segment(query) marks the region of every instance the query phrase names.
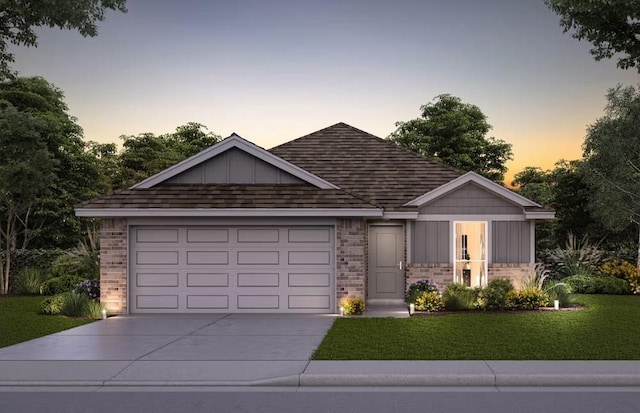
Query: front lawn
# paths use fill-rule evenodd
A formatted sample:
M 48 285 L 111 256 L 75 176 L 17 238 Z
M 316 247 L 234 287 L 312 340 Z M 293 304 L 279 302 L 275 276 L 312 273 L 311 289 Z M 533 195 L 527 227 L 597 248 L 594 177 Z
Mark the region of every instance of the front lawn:
M 313 356 L 314 360 L 577 360 L 640 360 L 638 345 L 640 341 L 640 296 L 579 295 L 577 301 L 587 306 L 587 310 L 573 311 L 548 311 L 529 313 L 490 313 L 456 314 L 425 318 L 394 319 L 388 318 L 338 318 Z
M 42 315 L 38 314 L 40 303 L 47 297 L 39 296 L 18 296 L 14 297 L 0 297 L 0 348 L 64 330 L 94 321 L 89 319 L 75 318 L 71 318 L 64 316 L 56 316 Z

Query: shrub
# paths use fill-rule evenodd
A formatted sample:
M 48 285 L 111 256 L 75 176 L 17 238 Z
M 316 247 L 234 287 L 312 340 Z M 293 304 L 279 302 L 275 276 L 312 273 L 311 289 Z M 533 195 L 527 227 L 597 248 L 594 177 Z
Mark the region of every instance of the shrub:
M 415 301 L 415 309 L 419 311 L 435 312 L 444 310 L 444 304 L 442 299 L 437 292 L 421 292 L 417 297 Z
M 508 299 L 507 294 L 514 289 L 514 288 L 510 280 L 497 278 L 488 282 L 487 286 L 483 289 L 480 290 L 479 297 L 479 306 L 484 309 L 489 310 L 503 310 L 508 308 Z
M 64 292 L 73 291 L 78 283 L 83 279 L 76 276 L 66 275 L 52 278 L 48 280 L 43 283 L 40 289 L 40 293 L 43 295 L 54 295 L 59 294 Z
M 582 294 L 611 294 L 616 295 L 629 294 L 631 291 L 628 281 L 612 277 L 591 277 L 583 275 L 573 275 L 562 280 L 568 287 L 571 293 Z
M 74 290 L 77 293 L 87 295 L 91 299 L 100 299 L 100 282 L 91 280 L 85 280 L 80 282 L 76 286 Z
M 18 249 L 10 252 L 11 263 L 10 270 L 10 283 L 9 288 L 11 292 L 15 292 L 16 282 L 18 275 L 23 269 L 27 267 L 50 268 L 53 261 L 64 252 L 62 250 L 54 249 L 50 250 L 42 249 Z M 0 251 L 0 259 L 5 263 L 6 255 L 6 251 Z
M 428 280 L 422 280 L 414 283 L 410 285 L 408 290 L 405 295 L 405 302 L 408 304 L 412 303 L 416 304 L 416 300 L 423 292 L 438 292 L 437 287 Z
M 579 241 L 574 234 L 569 233 L 567 242 L 565 248 L 558 248 L 548 251 L 547 254 L 557 276 L 561 278 L 576 275 L 591 275 L 595 274 L 597 267 L 602 263 L 603 257 L 603 253 L 599 248 L 599 244 L 592 244 L 586 235 Z
M 631 293 L 631 288 L 628 282 L 625 280 L 611 277 L 611 278 L 598 277 L 600 278 L 594 278 L 595 281 L 597 294 L 623 295 Z
M 345 297 L 340 301 L 340 305 L 344 310 L 344 315 L 363 315 L 365 308 L 365 303 L 364 299 L 360 298 L 352 297 Z
M 528 287 L 518 291 L 512 290 L 507 293 L 508 306 L 513 309 L 520 310 L 535 310 L 548 305 L 549 297 L 542 289 L 534 287 Z
M 104 306 L 95 300 L 89 300 L 85 305 L 82 314 L 85 317 L 93 319 L 102 319 L 102 311 Z
M 57 294 L 47 298 L 41 302 L 40 307 L 40 313 L 47 315 L 57 315 L 61 313 L 65 295 L 70 294 L 69 292 L 65 293 Z
M 461 284 L 455 283 L 447 286 L 443 293 L 442 298 L 444 305 L 444 309 L 448 311 L 461 311 L 474 309 L 477 294 L 475 290 L 468 288 Z
M 606 277 L 613 277 L 626 280 L 629 284 L 631 288 L 631 292 L 634 294 L 640 294 L 640 269 L 634 265 L 624 260 L 617 259 L 604 263 L 599 269 L 599 275 Z
M 566 283 L 556 282 L 546 288 L 546 292 L 549 297 L 549 303 L 553 303 L 554 299 L 559 301 L 559 306 L 563 308 L 574 304 L 574 300 L 570 293 Z
M 544 284 L 546 280 L 549 276 L 549 270 L 546 269 L 543 263 L 536 263 L 534 267 L 529 270 L 526 275 L 522 278 L 521 285 L 521 289 L 535 288 L 542 289 Z
M 24 267 L 17 275 L 14 284 L 13 292 L 17 294 L 26 295 L 36 295 L 40 294 L 40 288 L 47 278 L 47 273 L 42 268 L 34 267 Z
M 86 295 L 82 294 L 78 294 L 74 292 L 70 292 L 63 295 L 62 303 L 61 314 L 68 316 L 79 317 L 85 315 L 85 308 L 90 300 Z

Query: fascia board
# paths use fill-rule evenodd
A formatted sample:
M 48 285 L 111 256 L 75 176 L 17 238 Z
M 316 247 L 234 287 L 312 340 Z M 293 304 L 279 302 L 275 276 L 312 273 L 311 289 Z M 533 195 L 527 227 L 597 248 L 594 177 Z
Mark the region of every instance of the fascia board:
M 276 209 L 254 208 L 214 209 L 184 208 L 115 208 L 111 209 L 103 208 L 79 208 L 74 210 L 77 217 L 382 217 L 383 213 L 382 209 L 341 208 L 329 208 L 325 209 L 315 208 L 280 208 Z

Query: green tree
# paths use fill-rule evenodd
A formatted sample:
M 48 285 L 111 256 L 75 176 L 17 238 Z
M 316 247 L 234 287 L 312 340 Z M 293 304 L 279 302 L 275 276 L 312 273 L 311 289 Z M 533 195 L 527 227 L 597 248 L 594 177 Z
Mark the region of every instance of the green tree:
M 545 4 L 561 18 L 560 23 L 565 33 L 573 30 L 572 37 L 580 40 L 587 39 L 594 47 L 589 51 L 597 61 L 605 58 L 611 58 L 618 54 L 622 54 L 617 63 L 618 67 L 624 69 L 636 67 L 640 73 L 640 0 L 609 0 L 605 1 L 589 0 L 545 0 Z
M 0 79 L 12 77 L 13 73 L 10 68 L 10 63 L 14 62 L 14 54 L 8 51 L 8 44 L 36 47 L 38 39 L 34 29 L 38 27 L 56 27 L 69 30 L 76 30 L 84 37 L 93 37 L 98 34 L 97 23 L 105 19 L 105 11 L 110 10 L 126 12 L 125 0 L 0 0 Z
M 144 133 L 134 136 L 120 136 L 123 141 L 123 149 L 120 155 L 120 174 L 114 186 L 116 188 L 122 188 L 130 186 L 179 162 L 201 151 L 218 142 L 221 137 L 207 130 L 205 126 L 194 122 L 190 122 L 184 125 L 177 127 L 175 132 L 161 135 L 155 135 L 151 133 Z
M 100 177 L 96 157 L 88 151 L 82 137 L 82 130 L 74 118 L 69 115 L 62 91 L 41 77 L 19 78 L 0 83 L 0 100 L 8 102 L 20 112 L 29 114 L 41 122 L 43 126 L 39 134 L 42 143 L 55 162 L 54 169 L 55 179 L 50 183 L 48 192 L 38 198 L 32 217 L 34 222 L 41 229 L 30 245 L 34 247 L 55 248 L 53 247 L 68 248 L 76 245 L 87 226 L 74 216 L 73 205 L 98 195 L 104 187 L 100 186 Z M 0 146 L 0 152 L 5 150 Z
M 33 216 L 37 208 L 38 199 L 45 195 L 54 179 L 54 170 L 55 162 L 42 138 L 47 126 L 44 122 L 27 112 L 19 111 L 6 101 L 0 103 L 0 243 L 3 252 L 0 256 L 0 294 L 8 294 L 11 265 L 11 252 L 19 248 L 25 248 L 34 234 Z
M 511 145 L 502 140 L 491 137 L 485 137 L 491 128 L 484 113 L 475 105 L 462 102 L 460 98 L 446 94 L 436 96 L 435 100 L 421 107 L 421 117 L 405 122 L 396 122 L 396 131 L 391 134 L 389 139 L 396 144 L 419 153 L 425 156 L 437 159 L 448 165 L 463 171 L 474 171 L 494 181 L 502 183 L 507 169 L 505 163 L 513 157 Z
M 583 146 L 583 154 L 586 164 L 587 175 L 594 189 L 594 202 L 590 205 L 594 213 L 609 229 L 620 230 L 626 227 L 632 222 L 640 226 L 640 88 L 618 86 L 608 92 L 605 114 L 589 127 Z M 640 268 L 640 234 L 638 244 L 638 264 Z

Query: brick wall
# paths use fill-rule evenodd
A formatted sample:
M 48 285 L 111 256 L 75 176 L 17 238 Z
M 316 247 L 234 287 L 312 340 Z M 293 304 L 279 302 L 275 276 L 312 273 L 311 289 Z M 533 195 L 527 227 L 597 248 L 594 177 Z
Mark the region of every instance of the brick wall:
M 127 224 L 126 219 L 114 218 L 103 218 L 101 221 L 100 236 L 100 274 L 101 294 L 100 299 L 101 303 L 105 305 L 110 314 L 125 314 L 127 311 L 127 304 L 126 300 L 127 294 Z
M 422 280 L 428 280 L 435 284 L 442 293 L 448 284 L 453 283 L 453 265 L 449 263 L 424 263 L 422 264 L 411 264 L 407 265 L 406 282 L 407 289 L 414 282 Z M 531 269 L 532 265 L 527 263 L 507 264 L 494 263 L 488 265 L 488 279 L 489 281 L 495 278 L 501 278 L 510 279 L 515 288 L 519 288 L 521 280 Z
M 408 264 L 405 278 L 406 282 L 405 288 L 407 289 L 412 283 L 423 280 L 428 280 L 435 284 L 442 293 L 448 284 L 453 283 L 453 265 L 449 263 L 415 263 L 413 264 Z
M 527 275 L 534 265 L 527 263 L 494 263 L 488 265 L 488 280 L 490 281 L 495 278 L 499 278 L 510 279 L 515 288 L 519 288 L 522 278 Z
M 368 262 L 368 236 L 367 225 L 364 219 L 354 218 L 349 218 L 345 219 L 339 219 L 336 226 L 337 249 L 336 298 L 336 305 L 338 308 L 340 300 L 344 297 L 350 296 L 362 298 L 366 298 L 366 278 Z

